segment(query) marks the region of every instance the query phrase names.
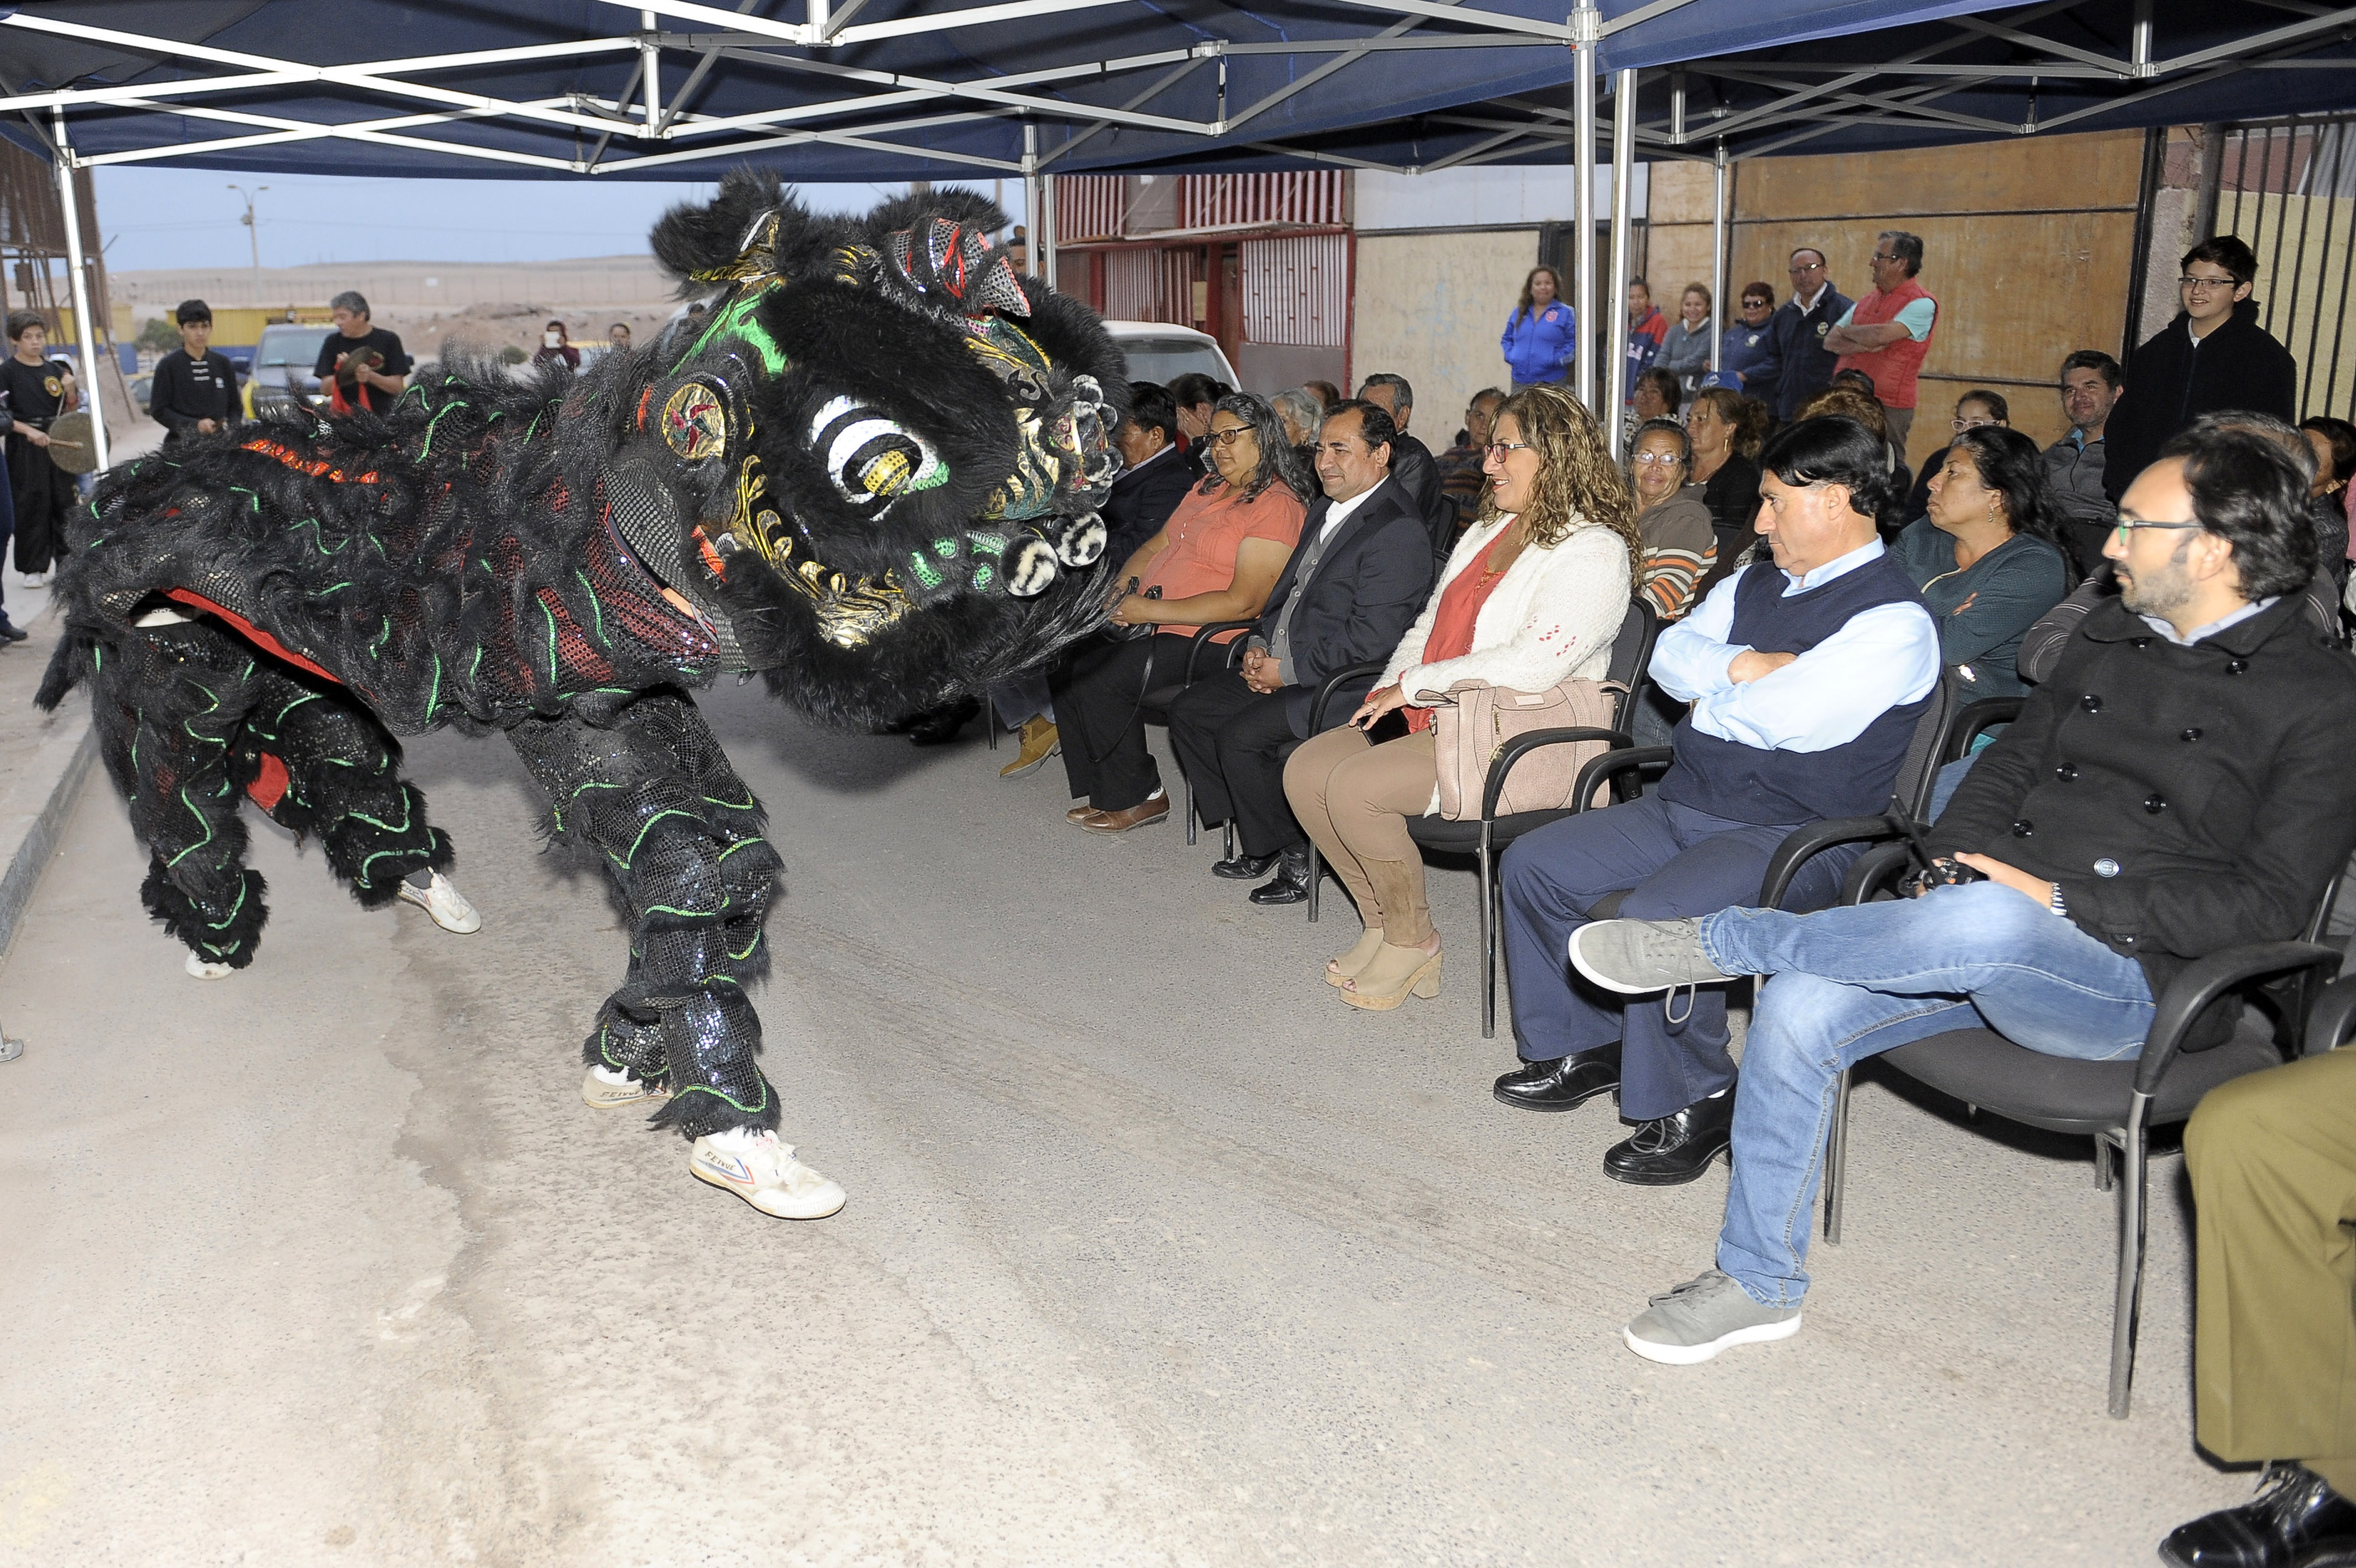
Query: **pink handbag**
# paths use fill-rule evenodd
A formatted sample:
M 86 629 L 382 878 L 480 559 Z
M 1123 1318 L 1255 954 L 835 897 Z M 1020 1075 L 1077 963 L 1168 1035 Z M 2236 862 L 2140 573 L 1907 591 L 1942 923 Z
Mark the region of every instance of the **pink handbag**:
M 1617 695 L 1627 691 L 1619 682 L 1571 679 L 1542 693 L 1526 693 L 1472 682 L 1459 682 L 1443 698 L 1422 693 L 1410 699 L 1419 706 L 1433 706 L 1440 816 L 1450 820 L 1478 820 L 1492 761 L 1510 739 L 1531 731 L 1569 727 L 1614 728 Z M 1547 746 L 1525 756 L 1511 771 L 1497 809 L 1500 815 L 1569 808 L 1580 769 L 1610 748 L 1607 741 L 1595 740 Z

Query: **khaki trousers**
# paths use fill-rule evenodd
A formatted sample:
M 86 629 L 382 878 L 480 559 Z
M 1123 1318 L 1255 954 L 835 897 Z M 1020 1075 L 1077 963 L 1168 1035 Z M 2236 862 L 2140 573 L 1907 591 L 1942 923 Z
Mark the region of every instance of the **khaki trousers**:
M 1312 737 L 1295 751 L 1285 767 L 1284 789 L 1295 816 L 1355 901 L 1366 928 L 1382 929 L 1387 945 L 1421 945 L 1431 934 L 1421 855 L 1406 827 L 1406 817 L 1424 814 L 1438 783 L 1434 733 L 1431 727 L 1373 746 L 1360 730 L 1346 725 Z
M 2356 1047 L 2240 1078 L 2208 1093 L 2187 1127 L 2184 1146 L 2197 1206 L 2196 1418 L 2200 1444 L 2222 1459 L 2302 1461 L 2344 1496 L 2356 1497 Z

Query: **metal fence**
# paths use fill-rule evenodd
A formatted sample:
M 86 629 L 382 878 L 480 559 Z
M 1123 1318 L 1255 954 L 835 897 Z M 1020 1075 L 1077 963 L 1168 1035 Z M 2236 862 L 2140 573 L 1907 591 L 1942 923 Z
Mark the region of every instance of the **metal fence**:
M 2260 265 L 2253 297 L 2259 303 L 2259 324 L 2290 351 L 2300 367 L 2299 414 L 2348 416 L 2356 400 L 2356 331 L 2351 331 L 2356 277 L 2356 116 L 2340 115 L 2247 124 L 2228 127 L 2217 167 L 2214 232 L 2236 234 L 2252 247 Z

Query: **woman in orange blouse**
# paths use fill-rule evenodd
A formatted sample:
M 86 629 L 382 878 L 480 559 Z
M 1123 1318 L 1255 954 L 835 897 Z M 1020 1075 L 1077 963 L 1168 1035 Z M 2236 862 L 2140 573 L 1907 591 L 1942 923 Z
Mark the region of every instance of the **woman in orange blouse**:
M 1211 469 L 1157 533 L 1121 567 L 1115 581 L 1124 585 L 1107 618 L 1117 628 L 1153 626 L 1156 634 L 1127 640 L 1104 636 L 1081 644 L 1052 684 L 1070 792 L 1087 802 L 1067 811 L 1067 819 L 1090 832 L 1115 832 L 1166 818 L 1170 805 L 1144 737 L 1140 699 L 1144 690 L 1179 679 L 1194 631 L 1206 623 L 1258 617 L 1299 539 L 1311 483 L 1271 407 L 1257 395 L 1236 393 L 1217 400 L 1205 439 Z

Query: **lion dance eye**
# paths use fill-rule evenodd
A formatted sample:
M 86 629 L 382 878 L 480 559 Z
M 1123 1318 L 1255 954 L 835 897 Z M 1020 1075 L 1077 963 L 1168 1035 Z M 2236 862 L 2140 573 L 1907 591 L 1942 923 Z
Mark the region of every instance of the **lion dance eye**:
M 823 452 L 826 469 L 840 493 L 855 505 L 868 507 L 884 506 L 903 496 L 932 489 L 947 480 L 949 472 L 932 446 L 875 408 L 862 406 L 846 395 L 830 401 L 811 421 L 812 446 Z

